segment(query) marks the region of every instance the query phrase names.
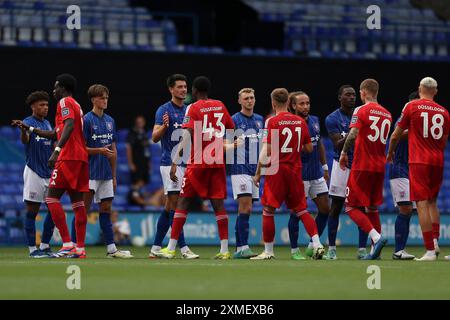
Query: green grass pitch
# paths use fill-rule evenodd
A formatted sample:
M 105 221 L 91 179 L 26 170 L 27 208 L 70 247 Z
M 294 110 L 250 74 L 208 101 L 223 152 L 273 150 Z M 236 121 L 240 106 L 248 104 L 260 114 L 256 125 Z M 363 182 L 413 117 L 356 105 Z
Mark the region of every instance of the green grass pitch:
M 276 260 L 256 261 L 240 260 L 217 261 L 212 259 L 218 247 L 193 247 L 194 251 L 201 255 L 201 259 L 188 261 L 179 258 L 172 260 L 147 259 L 148 248 L 131 248 L 135 258 L 128 260 L 106 259 L 104 247 L 87 247 L 88 259 L 84 260 L 68 259 L 28 259 L 26 248 L 0 248 L 0 299 L 273 299 L 446 299 L 450 299 L 450 261 L 444 261 L 442 257 L 436 262 L 395 261 L 391 260 L 392 246 L 383 249 L 382 260 L 374 261 L 357 261 L 355 248 L 338 248 L 338 261 L 290 261 L 289 247 L 275 247 Z M 70 275 L 66 273 L 67 267 L 74 264 L 79 266 L 81 271 L 81 290 L 69 290 L 66 286 L 67 279 Z M 369 265 L 376 265 L 380 267 L 381 277 L 381 289 L 368 290 L 366 281 L 371 275 L 366 272 Z M 409 248 L 410 253 L 420 255 L 424 253 L 424 248 Z M 442 248 L 443 254 L 449 254 L 449 248 Z M 258 253 L 262 248 L 254 248 Z

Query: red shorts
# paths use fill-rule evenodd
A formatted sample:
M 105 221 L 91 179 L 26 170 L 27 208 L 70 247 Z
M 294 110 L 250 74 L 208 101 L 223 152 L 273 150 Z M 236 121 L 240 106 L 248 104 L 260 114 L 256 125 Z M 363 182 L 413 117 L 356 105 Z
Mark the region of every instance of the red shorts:
M 410 200 L 415 201 L 432 200 L 437 198 L 442 184 L 443 178 L 443 167 L 423 164 L 409 164 L 410 193 Z
M 380 206 L 383 202 L 384 172 L 373 172 L 365 171 L 351 170 L 346 192 L 346 198 L 345 202 L 347 206 L 357 207 Z
M 307 206 L 306 198 L 304 190 L 304 186 L 302 178 L 302 169 L 293 169 L 290 167 L 284 165 L 280 165 L 278 172 L 274 175 L 265 176 L 264 187 L 261 201 L 264 206 L 269 206 L 275 208 L 280 208 L 283 202 L 285 202 L 287 207 L 295 212 L 299 212 L 305 210 Z
M 49 184 L 49 188 L 53 188 L 64 189 L 69 192 L 89 192 L 89 168 L 87 162 L 73 160 L 73 161 L 66 160 L 62 161 L 57 161 L 54 169 L 51 176 Z
M 198 196 L 204 199 L 224 199 L 227 197 L 226 176 L 225 169 L 224 167 L 214 168 L 193 168 L 191 167 L 186 169 L 183 179 L 180 193 L 180 197 L 192 198 L 193 197 Z

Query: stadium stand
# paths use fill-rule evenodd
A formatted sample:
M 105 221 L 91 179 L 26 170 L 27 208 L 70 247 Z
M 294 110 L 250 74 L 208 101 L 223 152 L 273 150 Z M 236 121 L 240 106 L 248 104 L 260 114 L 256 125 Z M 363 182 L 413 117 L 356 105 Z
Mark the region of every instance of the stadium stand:
M 9 210 L 17 211 L 25 210 L 22 199 L 23 181 L 22 177 L 24 164 L 25 163 L 23 146 L 20 140 L 20 130 L 10 127 L 5 126 L 0 128 L 0 149 L 7 151 L 0 154 L 0 207 L 4 211 Z M 113 205 L 114 209 L 123 212 L 143 211 L 143 208 L 134 206 L 128 204 L 127 195 L 130 188 L 130 179 L 125 150 L 125 138 L 129 129 L 120 129 L 118 132 L 118 141 L 117 145 L 118 153 L 118 183 L 117 192 Z M 438 205 L 443 213 L 450 212 L 450 146 L 448 146 L 445 153 L 445 161 L 444 180 L 440 195 L 438 199 Z M 151 180 L 145 189 L 152 191 L 160 188 L 162 184 L 159 168 L 161 152 L 159 143 L 157 144 L 151 144 Z M 389 181 L 386 176 L 385 182 L 384 195 L 384 202 L 380 209 L 383 212 L 396 212 L 391 194 Z M 228 197 L 225 201 L 226 211 L 233 212 L 237 212 L 238 207 L 237 203 L 232 196 L 231 179 L 227 175 L 227 189 Z M 328 163 L 330 168 L 332 167 L 332 161 L 333 149 L 331 140 L 325 137 L 323 139 L 327 154 Z M 67 196 L 63 196 L 63 204 L 66 210 L 71 210 L 70 202 Z M 262 212 L 262 206 L 259 201 L 254 204 L 254 212 Z M 315 204 L 308 199 L 308 205 L 311 212 L 316 212 Z M 156 211 L 162 208 L 152 206 L 144 207 L 144 211 Z M 287 210 L 283 205 L 282 210 Z
M 271 56 L 301 56 L 316 58 L 384 59 L 405 60 L 450 60 L 450 21 L 439 20 L 431 8 L 416 8 L 407 0 L 319 0 L 314 2 L 306 0 L 245 0 L 244 2 L 258 12 L 262 21 L 284 23 L 285 35 L 285 45 L 283 50 L 242 47 L 240 53 L 244 55 Z M 81 21 L 83 27 L 79 30 L 69 30 L 66 26 L 66 10 L 71 1 L 33 0 L 16 1 L 0 0 L 0 46 L 11 46 L 125 50 L 164 51 L 211 54 L 222 54 L 226 52 L 220 47 L 195 46 L 188 44 L 178 43 L 177 31 L 174 22 L 167 18 L 160 20 L 154 19 L 145 7 L 131 7 L 126 0 L 81 0 L 76 3 L 82 8 Z M 371 5 L 379 5 L 381 9 L 382 26 L 381 30 L 368 30 L 365 23 L 368 17 L 367 8 Z

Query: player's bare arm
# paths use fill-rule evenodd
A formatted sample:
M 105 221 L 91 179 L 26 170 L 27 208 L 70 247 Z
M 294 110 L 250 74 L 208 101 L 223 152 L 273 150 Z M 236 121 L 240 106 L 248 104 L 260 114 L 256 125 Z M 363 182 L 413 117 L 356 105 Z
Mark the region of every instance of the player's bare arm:
M 349 135 L 345 135 L 344 138 L 341 133 L 330 134 L 330 139 L 331 139 L 334 146 L 337 150 L 342 150 L 342 148 L 346 140 L 346 137 Z
M 28 144 L 29 140 L 29 136 L 28 131 L 22 128 L 21 127 L 21 131 L 20 138 L 22 143 L 24 144 Z
M 191 141 L 191 138 L 193 134 L 193 129 L 189 128 L 185 128 L 180 142 L 177 147 L 177 149 L 172 160 L 172 163 L 170 171 L 170 179 L 175 182 L 178 182 L 178 177 L 177 179 L 176 173 L 177 165 L 182 162 L 181 161 L 181 157 L 183 156 L 183 151 L 189 141 Z
M 103 155 L 109 159 L 110 159 L 116 155 L 116 154 L 113 149 L 108 148 L 112 145 L 106 145 L 106 146 L 98 148 L 92 148 L 86 147 L 86 149 L 88 153 L 88 155 L 95 155 L 99 154 Z
M 60 153 L 61 147 L 62 149 L 70 137 L 72 132 L 74 128 L 74 120 L 70 118 L 64 121 L 64 125 L 61 136 L 60 140 L 57 143 L 57 145 L 50 158 L 48 161 L 48 167 L 53 169 Z
M 256 186 L 259 187 L 260 180 L 263 173 L 261 169 L 267 165 L 265 164 L 269 163 L 269 161 L 271 153 L 271 144 L 265 143 L 263 143 L 260 154 L 259 158 L 255 175 L 253 178 L 253 181 Z
M 109 158 L 109 162 L 111 166 L 111 168 L 113 179 L 113 187 L 114 193 L 116 192 L 117 182 L 116 176 L 117 160 L 117 149 L 116 144 L 114 141 L 111 146 L 113 152 L 113 156 Z
M 327 162 L 326 154 L 326 150 L 323 144 L 322 140 L 320 140 L 319 143 L 319 155 L 321 164 L 324 171 L 324 177 L 326 181 L 329 181 L 329 172 Z
M 167 112 L 163 115 L 163 124 L 161 125 L 154 125 L 152 133 L 152 141 L 155 143 L 159 142 L 167 130 L 169 126 L 169 116 Z
M 341 154 L 339 161 L 340 166 L 342 170 L 345 170 L 348 164 L 348 151 L 354 146 L 359 130 L 358 128 L 351 128 L 351 129 L 345 141 Z
M 43 130 L 28 126 L 20 120 L 13 120 L 11 124 L 11 125 L 19 128 L 23 131 L 25 131 L 29 133 L 32 132 L 41 137 L 46 138 L 52 140 L 57 140 L 57 135 L 55 130 L 50 131 L 46 130 Z
M 389 146 L 387 157 L 387 161 L 388 163 L 392 163 L 396 148 L 397 148 L 398 144 L 403 137 L 404 131 L 406 131 L 398 126 L 397 125 L 394 131 L 391 136 Z
M 308 143 L 303 145 L 302 151 L 306 153 L 312 153 L 314 148 L 312 143 L 310 142 Z

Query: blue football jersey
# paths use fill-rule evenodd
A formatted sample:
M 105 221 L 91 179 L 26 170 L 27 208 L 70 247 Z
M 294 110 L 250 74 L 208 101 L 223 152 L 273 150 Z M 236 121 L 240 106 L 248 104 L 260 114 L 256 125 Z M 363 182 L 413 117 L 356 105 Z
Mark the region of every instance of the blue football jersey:
M 26 157 L 26 165 L 42 178 L 50 178 L 51 174 L 51 169 L 48 168 L 47 163 L 53 151 L 53 141 L 39 136 L 34 133 L 30 133 L 29 142 L 25 145 Z M 53 130 L 48 120 L 41 121 L 33 116 L 30 116 L 23 120 L 26 125 L 43 130 L 49 131 Z
M 323 172 L 322 165 L 320 159 L 319 145 L 321 138 L 319 118 L 315 116 L 309 115 L 307 121 L 309 133 L 311 137 L 311 141 L 313 145 L 313 149 L 312 153 L 302 153 L 301 159 L 302 163 L 302 177 L 304 181 L 316 180 L 323 177 Z
M 232 175 L 244 174 L 253 176 L 256 172 L 259 154 L 259 142 L 264 130 L 264 118 L 260 115 L 255 113 L 250 117 L 247 116 L 240 112 L 233 114 L 232 119 L 235 126 L 235 133 L 238 137 L 245 138 L 245 144 L 234 150 L 234 155 L 233 164 L 228 166 L 228 173 Z
M 342 136 L 349 133 L 349 126 L 351 121 L 352 115 L 348 115 L 343 112 L 339 108 L 333 112 L 326 117 L 325 124 L 329 135 L 338 133 Z M 348 157 L 349 161 L 348 166 L 350 169 L 352 164 L 353 158 L 353 147 L 348 153 Z M 333 156 L 334 160 L 339 161 L 341 150 L 339 150 L 334 147 L 334 154 Z
M 90 148 L 100 148 L 117 141 L 115 120 L 110 115 L 104 114 L 100 117 L 90 110 L 83 118 L 83 130 L 86 142 L 86 146 Z M 107 157 L 100 154 L 89 155 L 89 162 L 90 180 L 108 180 L 112 179 L 112 169 L 109 161 Z
M 399 142 L 396 150 L 394 156 L 393 163 L 389 167 L 389 179 L 404 178 L 409 178 L 408 154 L 408 139 Z
M 161 139 L 161 148 L 162 152 L 161 157 L 161 166 L 170 166 L 172 163 L 171 154 L 173 149 L 179 142 L 179 137 L 176 141 L 172 141 L 172 135 L 175 130 L 179 129 L 181 130 L 187 106 L 183 105 L 181 108 L 170 101 L 158 107 L 155 118 L 155 125 L 163 125 L 163 116 L 167 111 L 169 118 L 169 126 L 164 134 Z

